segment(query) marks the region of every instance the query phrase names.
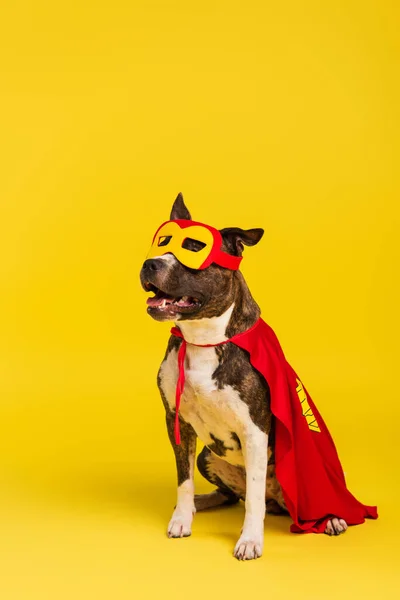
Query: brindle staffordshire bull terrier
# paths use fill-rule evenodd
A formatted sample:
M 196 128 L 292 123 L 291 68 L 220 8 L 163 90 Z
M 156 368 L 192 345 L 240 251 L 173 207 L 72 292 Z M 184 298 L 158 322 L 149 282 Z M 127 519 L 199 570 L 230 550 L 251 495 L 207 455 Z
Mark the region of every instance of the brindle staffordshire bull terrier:
M 270 410 L 270 393 L 265 379 L 251 366 L 246 352 L 233 344 L 210 347 L 198 347 L 210 344 L 217 344 L 249 329 L 260 318 L 260 308 L 254 300 L 240 270 L 232 270 L 213 264 L 202 270 L 189 269 L 169 253 L 146 260 L 139 275 L 144 289 L 155 293 L 154 297 L 148 299 L 148 313 L 157 321 L 176 321 L 187 343 L 185 366 L 186 379 L 179 415 L 181 444 L 177 445 L 174 438 L 175 396 L 178 374 L 178 350 L 183 340 L 171 335 L 166 353 L 158 374 L 158 384 L 165 408 L 168 433 L 175 454 L 178 478 L 177 503 L 168 527 L 168 536 L 174 538 L 190 536 L 193 516 L 196 511 L 245 501 L 245 517 L 242 532 L 234 550 L 234 556 L 242 561 L 261 557 L 263 546 L 265 512 L 277 514 L 287 511 L 280 485 L 275 476 L 274 453 L 274 422 Z M 244 246 L 253 246 L 259 242 L 264 233 L 262 229 L 225 228 L 220 231 L 223 241 L 223 250 L 233 256 L 241 256 Z M 205 445 L 197 459 L 199 472 L 217 488 L 212 493 L 198 496 L 194 495 L 194 468 L 197 436 Z M 180 193 L 172 208 L 170 220 L 192 219 Z M 326 533 L 333 535 L 346 531 L 347 525 L 343 519 L 332 519 L 327 523 Z M 196 252 L 203 248 L 200 242 L 188 239 L 186 249 Z

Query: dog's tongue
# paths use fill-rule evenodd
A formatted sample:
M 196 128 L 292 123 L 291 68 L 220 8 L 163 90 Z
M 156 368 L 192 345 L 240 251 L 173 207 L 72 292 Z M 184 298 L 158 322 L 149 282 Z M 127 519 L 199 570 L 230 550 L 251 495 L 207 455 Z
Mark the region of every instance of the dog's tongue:
M 156 295 L 154 297 L 150 298 L 147 299 L 147 305 L 154 307 L 156 307 L 161 306 L 164 302 L 165 301 L 167 305 L 172 303 L 174 299 L 166 294 L 160 291 L 158 291 Z

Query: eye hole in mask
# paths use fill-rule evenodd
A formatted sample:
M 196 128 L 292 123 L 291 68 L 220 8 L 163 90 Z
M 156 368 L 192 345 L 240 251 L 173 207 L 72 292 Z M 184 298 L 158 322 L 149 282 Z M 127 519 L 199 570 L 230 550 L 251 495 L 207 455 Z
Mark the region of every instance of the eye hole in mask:
M 191 238 L 187 238 L 183 241 L 182 246 L 182 248 L 186 249 L 193 252 L 198 252 L 204 248 L 207 244 L 204 243 L 198 240 L 196 240 Z
M 167 246 L 171 240 L 172 238 L 172 236 L 161 236 L 159 239 L 158 244 L 159 248 L 161 246 Z

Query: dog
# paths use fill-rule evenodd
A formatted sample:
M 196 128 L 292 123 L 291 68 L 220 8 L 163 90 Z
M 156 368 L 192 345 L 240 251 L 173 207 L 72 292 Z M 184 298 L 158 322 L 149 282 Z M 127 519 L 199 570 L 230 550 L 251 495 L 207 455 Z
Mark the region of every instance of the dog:
M 287 513 L 284 496 L 275 472 L 274 446 L 275 422 L 271 412 L 270 389 L 266 380 L 250 363 L 248 354 L 234 344 L 223 344 L 227 340 L 251 328 L 260 318 L 260 309 L 253 298 L 241 272 L 212 263 L 204 269 L 193 268 L 184 264 L 172 253 L 156 252 L 143 263 L 140 278 L 143 289 L 156 295 L 148 300 L 147 313 L 157 321 L 174 321 L 187 343 L 185 361 L 185 382 L 179 414 L 180 444 L 176 444 L 176 389 L 179 376 L 177 356 L 183 340 L 174 335 L 170 338 L 164 359 L 158 373 L 158 385 L 166 413 L 167 430 L 175 455 L 178 479 L 177 502 L 167 529 L 169 538 L 181 538 L 191 535 L 192 520 L 196 511 L 245 502 L 244 525 L 233 554 L 239 560 L 256 559 L 262 555 L 264 539 L 264 520 L 266 512 L 276 514 Z M 221 229 L 222 251 L 240 261 L 245 246 L 254 246 L 261 240 L 264 231 L 260 228 L 245 230 L 236 227 Z M 194 474 L 197 437 L 205 446 L 196 460 L 199 471 L 216 489 L 207 495 L 194 495 Z M 191 221 L 191 216 L 180 193 L 172 206 L 170 221 Z M 345 519 L 333 518 L 327 521 L 325 534 L 337 535 L 347 530 Z M 203 250 L 204 242 L 189 238 L 185 240 L 187 252 L 197 254 Z M 168 243 L 169 234 L 159 244 Z

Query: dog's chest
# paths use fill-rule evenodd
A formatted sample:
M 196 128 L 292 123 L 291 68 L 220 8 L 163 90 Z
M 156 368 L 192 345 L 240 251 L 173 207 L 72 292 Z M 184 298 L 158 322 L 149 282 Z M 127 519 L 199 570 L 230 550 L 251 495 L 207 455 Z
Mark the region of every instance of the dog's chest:
M 219 363 L 215 348 L 202 348 L 188 345 L 185 364 L 185 386 L 181 401 L 180 413 L 183 419 L 192 425 L 199 439 L 220 457 L 233 464 L 244 464 L 239 438 L 244 436 L 252 424 L 247 406 L 241 399 L 238 392 L 228 385 L 219 390 L 217 382 L 213 377 Z M 160 381 L 163 392 L 171 409 L 175 409 L 175 393 L 178 374 L 177 357 L 177 350 L 172 350 L 162 365 L 160 371 Z

